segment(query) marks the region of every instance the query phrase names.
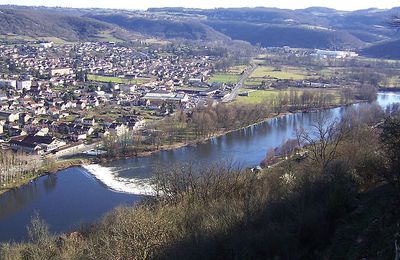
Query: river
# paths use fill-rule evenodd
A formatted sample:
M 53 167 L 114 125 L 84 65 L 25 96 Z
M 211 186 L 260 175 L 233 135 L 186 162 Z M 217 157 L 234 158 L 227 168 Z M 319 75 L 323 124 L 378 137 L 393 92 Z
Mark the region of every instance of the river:
M 326 116 L 333 118 L 339 118 L 347 108 L 343 107 L 310 113 L 301 113 L 291 114 L 268 120 L 263 123 L 224 135 L 195 146 L 190 146 L 168 151 L 164 151 L 145 157 L 114 161 L 103 165 L 90 165 L 63 170 L 55 174 L 42 177 L 33 182 L 15 190 L 7 192 L 0 197 L 0 242 L 9 241 L 20 241 L 27 238 L 27 227 L 33 214 L 37 214 L 48 223 L 52 232 L 67 232 L 99 219 L 105 214 L 120 205 L 132 205 L 145 196 L 153 193 L 149 183 L 154 167 L 165 167 L 178 162 L 191 162 L 208 165 L 214 162 L 233 162 L 243 167 L 249 167 L 258 165 L 269 149 L 277 147 L 288 139 L 294 137 L 296 129 L 300 128 L 309 129 L 317 117 Z M 377 102 L 384 108 L 393 103 L 400 103 L 400 93 L 379 93 Z

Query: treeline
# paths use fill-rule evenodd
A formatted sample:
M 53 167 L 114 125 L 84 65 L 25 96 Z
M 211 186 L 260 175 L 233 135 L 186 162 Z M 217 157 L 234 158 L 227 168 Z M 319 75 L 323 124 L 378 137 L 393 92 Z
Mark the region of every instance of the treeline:
M 0 189 L 7 188 L 22 181 L 33 176 L 38 172 L 42 165 L 42 160 L 38 157 L 18 152 L 4 150 L 0 150 Z
M 169 168 L 155 169 L 154 186 L 160 196 L 152 198 L 133 208 L 124 207 L 116 210 L 98 223 L 68 235 L 51 235 L 43 222 L 35 217 L 29 229 L 30 242 L 15 244 L 1 244 L 0 249 L 0 259 L 9 259 L 354 259 L 367 258 L 394 259 L 394 247 L 400 214 L 400 184 L 399 180 L 400 164 L 400 120 L 398 111 L 384 115 L 383 111 L 373 106 L 349 110 L 340 122 L 318 120 L 313 130 L 301 133 L 299 139 L 306 142 L 305 148 L 310 156 L 298 160 L 294 156 L 278 166 L 257 173 L 241 170 L 230 163 L 208 166 L 189 164 L 174 165 Z M 316 135 L 316 139 L 309 140 L 307 137 Z
M 178 143 L 187 143 L 204 140 L 217 134 L 247 126 L 261 121 L 272 115 L 274 110 L 264 105 L 246 105 L 230 106 L 222 104 L 215 106 L 207 106 L 199 107 L 189 112 L 185 112 L 181 110 L 176 111 L 174 114 L 159 121 L 154 122 L 147 125 L 146 130 L 140 131 L 130 131 L 120 136 L 111 136 L 104 139 L 103 143 L 104 149 L 108 152 L 108 156 L 125 155 L 137 155 L 138 153 L 156 150 L 165 145 L 172 145 Z

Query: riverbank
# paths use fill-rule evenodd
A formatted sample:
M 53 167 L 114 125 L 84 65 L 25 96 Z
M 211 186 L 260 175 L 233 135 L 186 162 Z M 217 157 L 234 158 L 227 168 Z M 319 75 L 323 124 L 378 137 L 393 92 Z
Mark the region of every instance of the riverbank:
M 62 160 L 52 163 L 45 165 L 35 173 L 30 174 L 21 179 L 14 183 L 5 187 L 0 188 L 0 195 L 1 195 L 9 191 L 14 189 L 18 189 L 20 187 L 34 181 L 39 178 L 47 175 L 54 174 L 61 170 L 64 170 L 73 167 L 78 167 L 84 164 L 91 163 L 92 161 L 88 159 L 84 158 L 74 158 L 76 159 L 72 159 Z
M 7 187 L 0 189 L 0 195 L 10 190 L 16 189 L 43 176 L 55 173 L 61 170 L 64 170 L 73 167 L 80 167 L 85 164 L 104 163 L 111 162 L 117 160 L 121 160 L 139 157 L 146 157 L 162 151 L 167 151 L 174 150 L 189 146 L 194 146 L 208 141 L 214 138 L 217 138 L 233 132 L 239 131 L 250 127 L 258 125 L 275 118 L 283 117 L 290 114 L 301 113 L 306 113 L 320 111 L 350 105 L 357 103 L 364 102 L 363 100 L 345 105 L 332 105 L 321 108 L 309 108 L 286 111 L 286 112 L 271 114 L 264 118 L 252 124 L 228 130 L 224 129 L 208 136 L 187 142 L 176 143 L 164 145 L 159 147 L 146 150 L 148 151 L 134 152 L 121 156 L 103 157 L 105 156 L 97 157 L 78 157 L 67 159 L 58 159 L 46 165 L 36 173 L 20 180 Z
M 355 104 L 367 102 L 368 101 L 359 101 L 355 101 L 355 102 L 343 105 L 331 105 L 321 108 L 317 108 L 313 107 L 287 111 L 268 116 L 252 124 L 228 130 L 221 130 L 209 136 L 187 142 L 175 143 L 168 145 L 163 145 L 158 148 L 151 150 L 147 151 L 143 151 L 132 154 L 121 156 L 103 157 L 97 160 L 93 160 L 96 162 L 100 161 L 102 163 L 113 162 L 111 161 L 129 159 L 139 157 L 146 157 L 162 151 L 169 151 L 178 149 L 189 146 L 195 146 L 202 143 L 206 142 L 212 139 L 220 137 L 230 133 L 238 131 L 251 127 L 264 123 L 269 120 L 286 116 L 287 115 L 299 113 L 311 113 L 335 108 L 342 107 L 350 106 Z

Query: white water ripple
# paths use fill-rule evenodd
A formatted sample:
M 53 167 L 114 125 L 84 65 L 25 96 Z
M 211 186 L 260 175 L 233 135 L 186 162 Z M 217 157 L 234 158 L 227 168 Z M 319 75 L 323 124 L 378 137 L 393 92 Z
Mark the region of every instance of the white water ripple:
M 110 189 L 117 192 L 139 195 L 149 195 L 151 196 L 156 194 L 155 190 L 150 183 L 150 179 L 141 179 L 125 178 L 117 176 L 117 171 L 114 171 L 113 168 L 108 167 L 104 167 L 100 165 L 95 164 L 81 166 L 95 178 L 99 181 L 105 185 Z

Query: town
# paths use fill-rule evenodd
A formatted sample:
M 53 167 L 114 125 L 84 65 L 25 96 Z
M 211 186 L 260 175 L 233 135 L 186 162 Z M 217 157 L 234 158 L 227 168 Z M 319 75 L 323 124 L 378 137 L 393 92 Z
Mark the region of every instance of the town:
M 148 124 L 172 114 L 178 109 L 189 114 L 195 107 L 231 102 L 237 100 L 246 102 L 255 99 L 263 99 L 264 95 L 271 94 L 266 89 L 308 88 L 331 89 L 324 98 L 331 104 L 340 93 L 341 104 L 348 103 L 351 98 L 345 97 L 350 88 L 359 89 L 365 86 L 354 75 L 346 76 L 347 71 L 323 73 L 319 70 L 302 67 L 287 66 L 281 63 L 283 57 L 296 58 L 303 62 L 309 58 L 315 66 L 327 62 L 342 62 L 353 61 L 358 55 L 354 52 L 292 49 L 288 47 L 258 50 L 259 55 L 248 64 L 236 65 L 231 61 L 225 61 L 221 58 L 228 56 L 225 51 L 205 45 L 190 46 L 183 44 L 162 45 L 141 43 L 131 44 L 120 44 L 112 42 L 85 42 L 70 44 L 55 44 L 51 42 L 38 42 L 34 44 L 8 44 L 0 45 L 0 67 L 3 72 L 0 78 L 0 140 L 3 148 L 25 153 L 49 157 L 56 157 L 89 153 L 100 147 L 100 143 L 108 136 L 120 137 L 132 131 L 145 131 Z M 379 84 L 382 78 L 378 73 L 370 72 L 363 77 L 371 84 Z M 270 67 L 275 56 L 278 61 Z M 143 132 L 142 136 L 149 137 L 149 133 Z
M 114 43 L 99 43 L 89 42 L 66 45 L 55 45 L 49 41 L 35 46 L 25 45 L 0 45 L 0 56 L 5 62 L 5 70 L 11 72 L 0 79 L 0 137 L 4 147 L 31 154 L 49 155 L 53 154 L 64 155 L 84 150 L 85 144 L 93 143 L 100 138 L 110 135 L 121 135 L 130 130 L 141 129 L 145 124 L 145 119 L 165 116 L 174 108 L 190 109 L 211 99 L 218 103 L 229 93 L 229 86 L 216 82 L 208 84 L 207 80 L 214 71 L 217 56 L 201 56 L 185 53 L 185 49 L 181 48 L 179 54 L 167 53 L 165 49 L 150 48 L 139 51 L 135 48 L 121 46 Z

